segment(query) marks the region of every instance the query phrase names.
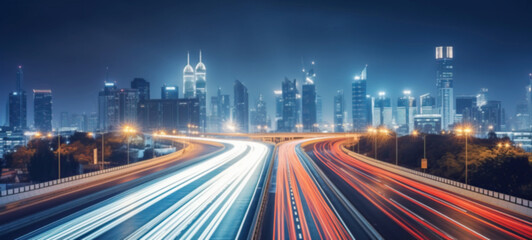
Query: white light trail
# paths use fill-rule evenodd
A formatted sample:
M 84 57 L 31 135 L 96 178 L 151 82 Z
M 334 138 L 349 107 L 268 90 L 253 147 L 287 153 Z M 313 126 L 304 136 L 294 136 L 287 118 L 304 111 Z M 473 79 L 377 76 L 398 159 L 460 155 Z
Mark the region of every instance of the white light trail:
M 129 234 L 128 239 L 198 238 L 211 238 L 235 203 L 241 203 L 239 196 L 245 196 L 249 205 L 253 196 L 261 171 L 266 164 L 269 149 L 265 144 L 245 141 L 208 139 L 212 141 L 232 145 L 231 149 L 166 176 L 141 185 L 95 205 L 81 215 L 60 220 L 33 232 L 22 238 L 49 239 L 71 239 L 75 238 L 94 239 L 109 231 L 179 190 L 193 184 L 198 186 L 171 206 L 157 215 L 135 231 Z M 204 177 L 210 174 L 215 174 L 212 178 L 198 183 Z M 245 214 L 242 214 L 242 221 Z

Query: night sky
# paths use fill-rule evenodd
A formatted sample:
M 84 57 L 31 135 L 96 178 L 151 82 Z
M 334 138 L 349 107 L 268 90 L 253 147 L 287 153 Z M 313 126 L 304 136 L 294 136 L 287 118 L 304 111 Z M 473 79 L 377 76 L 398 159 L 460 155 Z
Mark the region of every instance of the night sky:
M 61 111 L 76 113 L 97 111 L 97 93 L 103 86 L 105 67 L 109 66 L 110 79 L 118 82 L 119 87 L 128 87 L 133 77 L 142 77 L 150 81 L 152 98 L 160 98 L 160 88 L 163 83 L 182 86 L 182 70 L 186 63 L 186 52 L 190 50 L 192 66 L 196 64 L 200 48 L 207 68 L 208 105 L 218 86 L 232 95 L 232 82 L 238 78 L 248 87 L 251 107 L 260 92 L 266 96 L 270 117 L 274 116 L 273 89 L 279 89 L 284 77 L 296 78 L 301 82 L 301 65 L 316 61 L 317 91 L 323 98 L 324 119 L 332 123 L 333 97 L 337 89 L 344 89 L 348 112 L 350 116 L 350 83 L 355 75 L 368 63 L 368 92 L 374 96 L 379 91 L 387 91 L 394 103 L 404 89 L 410 89 L 415 96 L 436 90 L 434 48 L 438 45 L 454 45 L 455 67 L 455 95 L 474 94 L 482 87 L 489 88 L 489 100 L 502 100 L 508 116 L 514 113 L 515 104 L 524 98 L 525 86 L 532 68 L 532 2 L 527 0 L 513 1 L 351 1 L 347 3 L 330 1 L 243 1 L 81 1 L 3 0 L 0 5 L 0 124 L 5 120 L 5 109 L 8 92 L 15 89 L 16 65 L 24 65 L 24 87 L 28 94 L 28 125 L 33 123 L 33 104 L 32 89 L 53 89 L 54 123 Z

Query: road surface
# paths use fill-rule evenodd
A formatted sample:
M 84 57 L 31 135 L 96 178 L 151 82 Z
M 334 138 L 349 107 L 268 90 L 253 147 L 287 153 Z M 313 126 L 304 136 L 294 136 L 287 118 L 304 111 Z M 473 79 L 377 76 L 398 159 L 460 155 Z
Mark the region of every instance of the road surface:
M 299 146 L 304 140 L 281 143 L 278 147 L 273 183 L 270 191 L 276 195 L 270 198 L 269 208 L 270 216 L 265 217 L 261 238 L 266 239 L 270 238 L 277 239 L 309 239 L 313 238 L 330 239 L 372 239 L 380 237 L 364 219 L 357 215 L 357 211 L 346 203 L 343 196 L 339 195 L 337 191 L 311 162 L 309 158 L 305 155 Z
M 244 238 L 248 236 L 258 202 L 267 169 L 271 147 L 261 143 L 231 140 L 212 140 L 226 145 L 224 150 L 183 168 L 176 169 L 169 173 L 125 190 L 119 194 L 81 209 L 72 214 L 60 218 L 48 224 L 23 235 L 20 239 L 92 239 L 96 238 L 111 239 L 126 239 L 211 238 Z
M 479 203 L 468 198 L 426 185 L 370 165 L 356 159 L 342 151 L 341 146 L 346 139 L 329 139 L 307 146 L 305 149 L 317 164 L 349 200 L 385 239 L 528 239 L 532 239 L 532 224 L 529 218 L 484 204 Z

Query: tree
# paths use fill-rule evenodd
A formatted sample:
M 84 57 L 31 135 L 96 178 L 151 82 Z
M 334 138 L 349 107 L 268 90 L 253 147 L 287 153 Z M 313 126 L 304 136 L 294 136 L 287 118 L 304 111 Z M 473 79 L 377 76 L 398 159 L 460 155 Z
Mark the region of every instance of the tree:
M 54 156 L 53 152 L 51 151 L 47 142 L 40 141 L 39 143 L 35 145 L 35 153 L 31 157 L 28 165 L 28 169 L 29 175 L 32 181 L 42 182 L 43 181 L 48 181 L 57 178 L 57 163 Z

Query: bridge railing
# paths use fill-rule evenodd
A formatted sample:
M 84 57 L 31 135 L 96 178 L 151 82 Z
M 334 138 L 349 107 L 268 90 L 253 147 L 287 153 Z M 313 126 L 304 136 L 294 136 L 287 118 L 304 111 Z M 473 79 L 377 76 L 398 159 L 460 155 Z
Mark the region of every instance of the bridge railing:
M 28 185 L 11 189 L 4 190 L 0 191 L 0 197 L 3 197 L 21 193 L 37 190 L 53 186 L 60 184 L 74 181 L 94 176 L 116 171 L 121 169 L 133 167 L 146 162 L 147 161 L 140 161 L 131 164 L 114 167 L 97 171 L 72 176 L 49 181 L 45 182 Z M 176 154 L 181 154 L 183 149 L 182 149 L 178 151 L 177 150 Z
M 532 201 L 525 199 L 494 191 L 474 186 L 460 182 L 437 176 L 430 174 L 425 173 L 404 167 L 389 163 L 378 160 L 359 154 L 353 152 L 349 150 L 342 145 L 342 150 L 352 156 L 357 158 L 361 158 L 365 160 L 385 166 L 389 169 L 394 169 L 405 172 L 425 178 L 442 183 L 446 184 L 468 191 L 480 194 L 485 196 L 490 197 L 507 202 L 519 205 L 528 208 L 528 210 L 532 210 Z

